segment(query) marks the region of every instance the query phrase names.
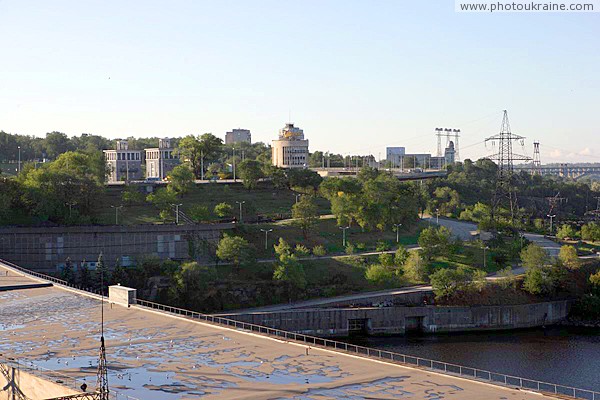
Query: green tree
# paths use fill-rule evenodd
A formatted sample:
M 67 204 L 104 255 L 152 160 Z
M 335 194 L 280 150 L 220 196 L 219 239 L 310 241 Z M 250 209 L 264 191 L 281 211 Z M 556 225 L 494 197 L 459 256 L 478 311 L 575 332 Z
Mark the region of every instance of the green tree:
M 500 278 L 495 281 L 504 289 L 512 288 L 516 290 L 517 280 L 515 274 L 514 274 L 511 266 L 508 266 L 498 271 L 497 275 Z
M 194 174 L 188 165 L 184 164 L 180 164 L 171 170 L 169 174 L 169 179 L 170 181 L 167 187 L 169 191 L 173 192 L 180 196 L 190 191 L 194 186 Z
M 425 261 L 422 257 L 419 251 L 412 251 L 404 264 L 404 276 L 413 282 L 424 282 L 427 277 L 427 265 Z
M 69 256 L 65 261 L 65 264 L 61 272 L 61 279 L 70 283 L 73 283 L 74 277 L 74 272 L 72 262 Z
M 451 231 L 446 227 L 442 226 L 437 228 L 433 227 L 425 228 L 420 234 L 418 241 L 419 245 L 422 249 L 423 254 L 426 259 L 430 260 L 435 257 L 439 256 L 443 254 L 447 254 L 450 245 Z
M 249 265 L 254 261 L 252 255 L 251 248 L 248 242 L 240 236 L 233 236 L 225 235 L 219 242 L 216 253 L 217 257 L 222 260 L 231 262 L 235 267 L 238 271 L 241 265 Z
M 538 295 L 539 294 L 549 294 L 555 289 L 555 282 L 552 275 L 547 267 L 533 266 L 526 269 L 525 276 L 523 283 L 523 287 L 527 292 Z
M 534 243 L 530 243 L 521 251 L 520 256 L 523 265 L 526 269 L 531 268 L 541 268 L 549 263 L 549 259 L 547 254 L 545 250 L 538 245 Z
M 287 172 L 287 176 L 290 188 L 295 188 L 296 191 L 308 194 L 314 194 L 318 191 L 320 183 L 324 180 L 317 172 L 307 169 L 288 169 Z
M 310 253 L 310 251 L 305 245 L 298 243 L 295 247 L 294 252 L 297 257 L 307 257 Z
M 323 245 L 317 245 L 313 247 L 312 252 L 315 256 L 321 257 L 326 255 L 328 253 Z
M 566 267 L 571 270 L 575 270 L 580 268 L 581 262 L 577 255 L 577 251 L 574 246 L 568 245 L 562 245 L 559 252 L 558 258 L 562 264 Z
M 230 217 L 232 214 L 233 208 L 230 204 L 223 202 L 216 205 L 215 205 L 214 209 L 214 213 L 220 218 Z
M 138 187 L 131 185 L 127 185 L 123 191 L 121 197 L 124 204 L 131 205 L 135 205 L 144 203 L 146 197 L 143 192 L 140 191 Z
M 262 164 L 257 161 L 248 159 L 241 162 L 237 168 L 239 172 L 240 177 L 243 181 L 244 186 L 248 189 L 255 189 L 257 186 L 260 179 L 264 177 L 262 168 Z
M 166 211 L 170 213 L 173 204 L 177 202 L 177 197 L 175 193 L 164 188 L 158 188 L 155 192 L 148 195 L 145 199 L 149 202 L 159 210 L 162 211 Z
M 202 174 L 201 170 L 202 148 L 201 144 L 199 139 L 193 135 L 188 135 L 180 140 L 177 149 L 176 149 L 180 159 L 185 160 L 189 163 L 196 178 L 200 178 Z
M 590 275 L 589 280 L 592 285 L 598 290 L 600 290 L 600 271 L 598 271 L 594 274 Z
M 312 196 L 304 195 L 298 202 L 293 205 L 292 210 L 292 216 L 294 219 L 294 224 L 301 228 L 304 236 L 306 239 L 308 237 L 308 233 L 317 223 L 319 219 L 318 208 Z
M 174 293 L 178 303 L 183 307 L 195 309 L 199 309 L 203 308 L 203 300 L 207 295 L 207 293 L 217 279 L 217 273 L 214 266 L 204 266 L 200 265 L 196 262 L 189 262 L 181 265 L 174 275 Z
M 477 269 L 473 272 L 472 277 L 472 284 L 473 286 L 476 290 L 481 292 L 486 287 L 488 282 L 487 279 L 487 275 L 486 271 Z
M 430 275 L 430 279 L 433 290 L 437 298 L 448 298 L 460 291 L 467 289 L 472 279 L 472 272 L 463 267 L 457 269 L 442 268 Z
M 401 266 L 404 265 L 407 260 L 409 256 L 409 253 L 404 246 L 400 245 L 399 245 L 394 255 L 394 262 L 397 266 Z
M 63 133 L 54 131 L 46 134 L 45 145 L 45 150 L 47 157 L 51 159 L 55 159 L 62 154 L 72 150 L 72 147 L 69 140 L 68 136 Z
M 581 236 L 583 240 L 594 241 L 600 241 L 600 224 L 596 222 L 590 222 L 582 226 L 581 231 Z
M 566 224 L 562 224 L 557 231 L 556 235 L 560 240 L 567 239 L 567 238 L 572 239 L 576 237 L 577 236 L 577 232 L 573 226 Z
M 459 193 L 455 190 L 449 187 L 445 186 L 446 187 L 439 187 L 434 190 L 433 198 L 430 200 L 429 209 L 431 213 L 439 212 L 442 216 L 448 215 L 452 215 L 458 212 L 461 206 Z
M 91 284 L 91 274 L 86 262 L 83 260 L 78 270 L 78 282 L 79 286 L 85 289 L 89 288 Z
M 276 266 L 272 279 L 285 282 L 294 289 L 304 289 L 306 286 L 306 278 L 304 269 L 301 263 L 297 259 L 295 255 L 282 255 Z
M 365 272 L 365 278 L 370 282 L 377 285 L 384 286 L 392 285 L 397 283 L 397 275 L 395 274 L 393 269 L 388 266 L 380 264 L 371 264 Z
M 188 213 L 189 217 L 195 221 L 196 222 L 200 222 L 207 221 L 209 220 L 211 216 L 208 207 L 200 204 L 195 204 L 189 209 Z
M 128 277 L 127 272 L 123 267 L 120 262 L 118 258 L 117 258 L 115 262 L 115 265 L 111 274 L 110 280 L 111 284 L 115 285 L 116 284 L 127 285 L 128 283 Z

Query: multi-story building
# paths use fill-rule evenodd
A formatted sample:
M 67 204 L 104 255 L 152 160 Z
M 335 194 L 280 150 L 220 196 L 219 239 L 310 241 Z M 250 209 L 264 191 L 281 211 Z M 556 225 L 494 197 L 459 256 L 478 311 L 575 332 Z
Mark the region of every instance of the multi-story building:
M 238 143 L 245 142 L 249 144 L 251 143 L 251 134 L 250 130 L 244 129 L 234 129 L 230 132 L 226 132 L 225 139 L 225 144 L 233 144 Z
M 447 148 L 445 148 L 444 156 L 438 157 L 431 157 L 431 168 L 440 169 L 444 169 L 447 165 L 452 164 L 456 161 L 455 156 L 456 155 L 454 143 L 453 141 L 450 141 Z
M 116 148 L 113 150 L 104 150 L 104 156 L 109 170 L 108 181 L 111 182 L 128 181 L 132 180 L 143 179 L 142 172 L 142 156 L 140 150 L 129 150 L 127 140 L 116 140 Z
M 151 148 L 145 149 L 146 171 L 146 179 L 158 179 L 162 180 L 166 178 L 171 170 L 176 166 L 180 164 L 180 160 L 171 145 L 171 140 L 167 138 L 159 139 L 159 148 Z
M 393 165 L 400 165 L 400 158 L 405 155 L 405 147 L 387 147 L 386 150 L 386 160 L 392 164 Z
M 272 140 L 272 165 L 283 168 L 305 168 L 308 166 L 309 146 L 309 141 L 304 138 L 303 130 L 297 127 L 292 123 L 287 123 L 279 132 L 279 140 Z

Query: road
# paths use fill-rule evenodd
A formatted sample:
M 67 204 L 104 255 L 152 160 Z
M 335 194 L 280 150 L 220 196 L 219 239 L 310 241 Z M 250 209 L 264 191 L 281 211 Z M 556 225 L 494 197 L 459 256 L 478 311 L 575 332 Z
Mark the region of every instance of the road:
M 461 240 L 465 241 L 469 241 L 473 240 L 477 237 L 478 229 L 477 224 L 470 222 L 461 221 L 444 218 L 438 218 L 429 216 L 422 219 L 423 220 L 449 228 L 455 236 Z
M 561 246 L 557 243 L 539 234 L 523 233 L 523 236 L 528 240 L 540 246 L 547 252 L 549 256 L 553 257 L 557 257 Z

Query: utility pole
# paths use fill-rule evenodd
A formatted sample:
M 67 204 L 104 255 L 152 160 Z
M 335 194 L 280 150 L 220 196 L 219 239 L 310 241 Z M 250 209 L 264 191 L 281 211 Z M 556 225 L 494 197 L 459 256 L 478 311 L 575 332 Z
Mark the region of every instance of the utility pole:
M 343 247 L 346 247 L 346 230 L 350 228 L 351 227 L 348 226 L 344 227 L 339 227 L 343 232 Z
M 268 233 L 273 231 L 273 229 L 267 229 L 269 230 L 261 229 L 260 230 L 260 231 L 265 233 L 265 250 L 269 249 L 268 248 Z
M 534 175 L 541 175 L 541 162 L 540 155 L 539 142 L 536 141 L 533 143 L 534 149 L 532 168 L 531 174 Z
M 524 136 L 515 135 L 511 131 L 507 112 L 505 109 L 504 112 L 500 133 L 489 137 L 485 139 L 486 144 L 489 140 L 494 144 L 498 140 L 498 152 L 485 158 L 495 161 L 498 167 L 496 186 L 492 201 L 492 219 L 497 221 L 499 209 L 503 206 L 507 207 L 511 211 L 510 220 L 514 220 L 515 214 L 518 210 L 517 200 L 513 175 L 513 161 L 531 161 L 530 157 L 523 155 L 514 154 L 512 150 L 513 145 L 513 141 L 520 141 L 523 146 Z
M 236 182 L 236 177 L 235 160 L 235 148 L 232 148 L 233 152 L 232 159 L 233 178 L 234 182 Z
M 553 229 L 553 219 L 557 216 L 555 215 L 549 214 L 546 216 L 550 218 L 550 232 L 552 235 Z
M 241 224 L 242 220 L 242 205 L 246 202 L 244 201 L 240 201 L 242 202 L 236 201 L 236 204 L 239 204 L 239 221 Z
M 400 223 L 398 224 L 393 224 L 394 228 L 395 226 L 396 234 L 396 242 L 399 243 L 399 233 L 400 227 L 403 225 Z
M 124 207 L 122 206 L 116 206 L 110 205 L 112 206 L 110 207 L 115 209 L 115 225 L 118 225 L 118 210 Z
M 175 206 L 176 212 L 176 223 L 178 226 L 179 222 L 179 207 L 183 205 L 181 204 L 171 204 L 174 208 Z

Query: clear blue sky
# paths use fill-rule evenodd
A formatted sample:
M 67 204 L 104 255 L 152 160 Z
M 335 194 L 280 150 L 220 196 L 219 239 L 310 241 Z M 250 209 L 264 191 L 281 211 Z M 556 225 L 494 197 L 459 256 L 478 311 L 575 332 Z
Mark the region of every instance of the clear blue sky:
M 226 131 L 236 127 L 251 129 L 254 141 L 270 141 L 289 118 L 304 130 L 313 150 L 383 154 L 387 145 L 406 146 L 409 152 L 436 151 L 435 127 L 462 128 L 462 156 L 475 158 L 493 151 L 478 142 L 499 131 L 502 109 L 508 109 L 513 131 L 527 137 L 525 152 L 531 155 L 533 139 L 541 141 L 542 161 L 600 161 L 600 13 L 512 14 L 455 13 L 453 0 L 334 1 L 330 0 L 94 1 L 46 1 L 0 0 L 0 130 L 41 136 L 54 129 L 74 136 L 86 131 L 114 138 L 128 136 L 178 136 L 211 132 L 223 138 Z

